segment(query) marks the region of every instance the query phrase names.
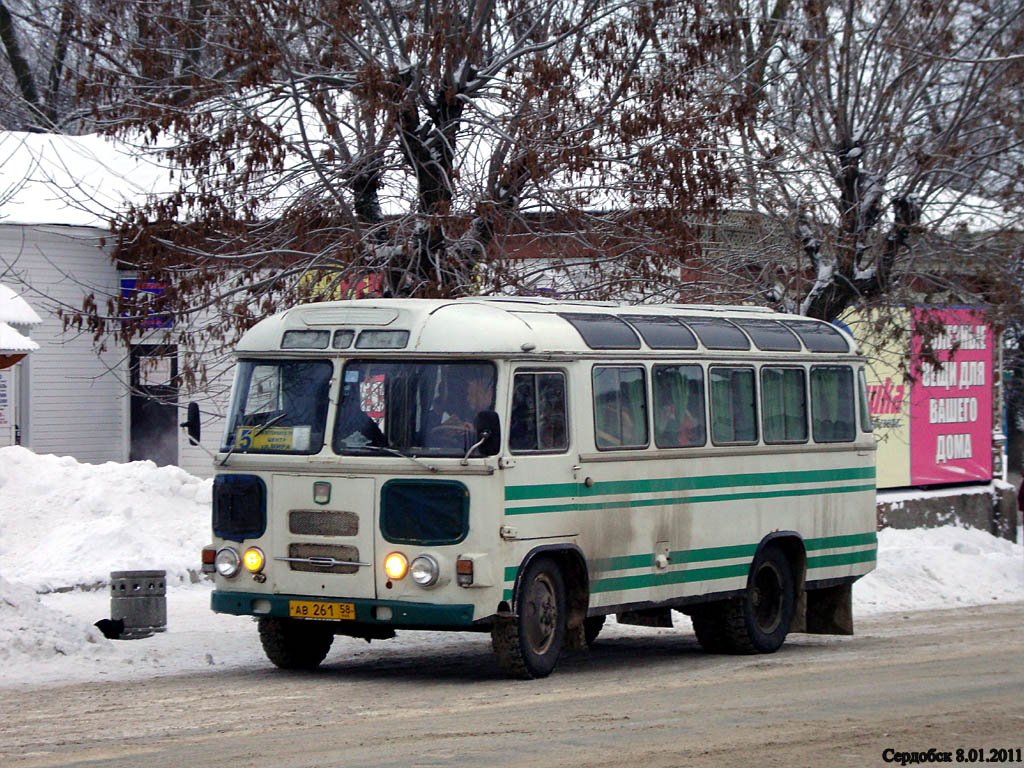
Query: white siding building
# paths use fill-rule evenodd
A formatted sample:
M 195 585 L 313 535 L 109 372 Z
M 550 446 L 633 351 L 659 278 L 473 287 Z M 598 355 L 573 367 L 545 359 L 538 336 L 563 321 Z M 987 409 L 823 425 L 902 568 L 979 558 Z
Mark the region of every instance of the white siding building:
M 175 385 L 176 348 L 145 343 L 146 338 L 128 347 L 108 341 L 106 349 L 97 351 L 91 331 L 67 328 L 59 312 L 79 309 L 90 294 L 101 309 L 122 290 L 122 280 L 134 275 L 116 268 L 105 245 L 106 220 L 117 206 L 154 188 L 162 172 L 98 137 L 63 137 L 0 132 L 0 281 L 25 298 L 44 321 L 29 333 L 40 348 L 11 369 L 13 415 L 17 430 L 0 433 L 0 444 L 11 442 L 7 434 L 35 452 L 69 456 L 90 463 L 148 458 L 163 464 L 175 464 L 204 477 L 213 474 L 210 455 L 190 444 L 179 426 L 187 399 L 199 399 L 204 416 L 203 443 L 212 449 L 219 443 L 226 397 L 223 380 L 212 387 L 215 394 L 178 392 Z M 140 357 L 170 353 L 156 365 L 139 367 Z

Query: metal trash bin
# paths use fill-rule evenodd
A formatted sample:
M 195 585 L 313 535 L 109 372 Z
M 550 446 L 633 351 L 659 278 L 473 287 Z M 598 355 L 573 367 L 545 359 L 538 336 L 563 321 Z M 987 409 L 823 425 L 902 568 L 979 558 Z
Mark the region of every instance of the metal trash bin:
M 166 609 L 166 571 L 160 570 L 148 571 L 116 571 L 110 573 L 111 595 L 111 620 L 124 620 L 124 631 L 121 635 L 122 639 L 138 639 L 150 636 L 154 633 L 166 631 L 167 614 Z

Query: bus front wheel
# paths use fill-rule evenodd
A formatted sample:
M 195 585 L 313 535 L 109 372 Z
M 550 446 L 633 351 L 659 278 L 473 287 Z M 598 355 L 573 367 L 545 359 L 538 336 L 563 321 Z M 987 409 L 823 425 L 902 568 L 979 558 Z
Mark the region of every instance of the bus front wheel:
M 566 630 L 565 589 L 563 576 L 557 563 L 549 557 L 538 557 L 529 563 L 522 577 L 518 614 L 514 619 L 499 620 L 492 626 L 492 644 L 502 669 L 518 677 L 529 679 L 545 677 L 553 670 L 565 642 Z
M 279 668 L 309 670 L 317 668 L 326 656 L 333 642 L 333 633 L 322 626 L 301 620 L 272 617 L 260 617 L 258 624 L 259 634 L 264 651 L 269 660 Z

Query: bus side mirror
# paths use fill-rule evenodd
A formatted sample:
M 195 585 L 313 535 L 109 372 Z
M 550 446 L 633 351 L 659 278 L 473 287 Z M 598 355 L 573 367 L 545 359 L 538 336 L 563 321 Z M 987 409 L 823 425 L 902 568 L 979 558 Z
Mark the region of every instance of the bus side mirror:
M 478 412 L 474 423 L 476 434 L 484 440 L 478 449 L 481 456 L 492 456 L 499 453 L 501 445 L 500 422 L 497 412 L 492 410 L 487 410 Z
M 199 407 L 197 403 L 193 401 L 188 404 L 186 421 L 179 425 L 186 429 L 191 446 L 199 445 L 201 432 L 200 415 Z

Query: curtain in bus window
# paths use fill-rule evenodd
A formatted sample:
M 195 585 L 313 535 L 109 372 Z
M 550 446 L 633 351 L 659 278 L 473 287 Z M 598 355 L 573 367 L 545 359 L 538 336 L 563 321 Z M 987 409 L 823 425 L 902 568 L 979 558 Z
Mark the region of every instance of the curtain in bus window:
M 856 438 L 853 379 L 852 368 L 845 366 L 814 366 L 811 372 L 812 424 L 814 440 L 818 442 L 849 442 Z
M 648 442 L 646 392 L 644 368 L 596 367 L 593 372 L 595 408 L 595 438 L 597 446 L 602 449 L 645 446 Z
M 654 380 L 654 425 L 656 446 L 664 448 L 702 446 L 706 441 L 705 412 L 703 396 L 703 373 L 699 365 L 683 366 L 655 366 L 653 374 Z
M 712 438 L 715 443 L 752 442 L 757 440 L 754 370 L 746 368 L 727 368 L 717 367 L 710 370 L 710 381 L 712 416 Z
M 765 442 L 773 443 L 802 441 L 807 439 L 807 424 L 804 374 L 801 369 L 764 367 L 761 372 L 762 382 L 762 402 Z

